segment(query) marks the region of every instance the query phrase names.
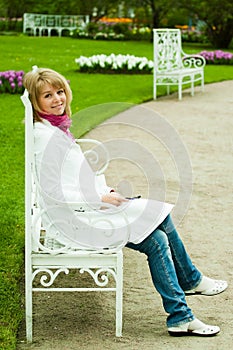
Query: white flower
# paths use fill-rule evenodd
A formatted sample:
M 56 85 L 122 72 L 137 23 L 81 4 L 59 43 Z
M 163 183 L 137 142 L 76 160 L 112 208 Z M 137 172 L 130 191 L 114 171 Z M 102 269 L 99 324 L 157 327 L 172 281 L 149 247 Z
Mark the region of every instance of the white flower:
M 107 70 L 111 69 L 115 71 L 119 71 L 120 72 L 126 69 L 137 72 L 137 71 L 141 71 L 145 69 L 147 71 L 152 71 L 154 65 L 153 61 L 149 60 L 145 57 L 137 57 L 133 55 L 128 55 L 130 54 L 124 55 L 120 54 L 116 55 L 112 53 L 108 56 L 104 54 L 96 55 L 89 57 L 81 56 L 74 61 L 82 68 L 90 68 L 93 70 L 101 68 L 102 70 L 106 69 Z
M 113 62 L 112 67 L 112 69 L 117 70 L 118 68 L 118 66 L 116 62 Z
M 106 63 L 110 65 L 113 63 L 113 60 L 111 56 L 107 56 L 106 59 Z

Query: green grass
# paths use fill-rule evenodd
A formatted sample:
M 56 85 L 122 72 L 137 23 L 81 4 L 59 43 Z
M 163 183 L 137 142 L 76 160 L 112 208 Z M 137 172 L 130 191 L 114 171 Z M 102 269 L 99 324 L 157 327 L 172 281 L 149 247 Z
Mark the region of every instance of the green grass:
M 108 54 L 113 53 L 132 54 L 136 56 L 145 56 L 151 60 L 153 56 L 153 48 L 151 43 L 139 42 L 113 42 L 82 40 L 77 40 L 68 38 L 46 37 L 39 38 L 20 36 L 1 36 L 0 41 L 1 56 L 0 71 L 11 69 L 29 71 L 32 65 L 37 65 L 41 67 L 49 67 L 63 73 L 70 81 L 74 96 L 72 106 L 73 114 L 79 112 L 75 121 L 75 127 L 76 137 L 80 136 L 113 114 L 113 109 L 105 109 L 104 103 L 120 102 L 119 107 L 125 106 L 125 103 L 140 103 L 152 99 L 152 75 L 116 75 L 86 74 L 78 73 L 74 59 L 82 55 L 88 56 L 100 53 Z M 0 218 L 1 222 L 0 287 L 1 302 L 0 307 L 0 349 L 8 350 L 16 348 L 16 342 L 17 330 L 22 319 L 24 311 L 21 306 L 23 298 L 21 294 L 20 286 L 23 281 L 24 233 L 24 126 L 23 122 L 24 110 L 19 95 L 13 95 L 1 94 L 0 99 L 1 107 L 0 130 L 1 154 L 1 165 Z M 231 79 L 233 75 L 233 66 L 207 66 L 205 70 L 205 81 L 208 83 Z M 198 52 L 209 47 L 190 45 L 183 49 L 188 53 Z M 93 113 L 93 107 L 84 113 L 85 108 L 98 105 Z M 158 90 L 160 96 L 165 93 L 165 87 Z M 112 104 L 113 108 L 118 108 L 117 104 Z
M 17 113 L 19 102 L 17 98 L 9 98 L 12 96 L 1 95 L 1 121 L 0 128 L 1 150 L 1 180 L 0 199 L 1 207 L 0 211 L 1 219 L 1 242 L 0 265 L 0 293 L 1 297 L 0 310 L 0 349 L 15 349 L 15 338 L 19 323 L 22 319 L 23 311 L 21 307 L 22 299 L 19 286 L 22 279 L 23 263 L 23 248 L 24 244 L 23 240 L 24 232 L 24 169 L 24 154 L 23 149 L 24 145 L 24 127 L 22 123 L 22 116 Z

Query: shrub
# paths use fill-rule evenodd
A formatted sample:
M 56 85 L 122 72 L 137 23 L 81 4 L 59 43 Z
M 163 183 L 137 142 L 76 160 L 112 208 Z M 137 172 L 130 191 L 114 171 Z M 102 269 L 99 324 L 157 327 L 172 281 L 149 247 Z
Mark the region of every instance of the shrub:
M 151 40 L 151 30 L 149 27 L 141 26 L 137 26 L 127 22 L 102 22 L 92 22 L 88 23 L 86 27 L 82 27 L 78 28 L 71 33 L 72 38 L 86 38 L 98 40 Z
M 13 31 L 18 32 L 22 32 L 23 30 L 23 22 L 22 18 L 17 18 L 11 19 L 1 18 L 0 21 L 0 32 L 11 32 Z

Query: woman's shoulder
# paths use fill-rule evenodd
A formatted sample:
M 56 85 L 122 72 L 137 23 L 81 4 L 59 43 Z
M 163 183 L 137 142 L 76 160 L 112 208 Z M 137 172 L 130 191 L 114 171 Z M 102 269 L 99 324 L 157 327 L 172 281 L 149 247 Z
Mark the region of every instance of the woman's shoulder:
M 51 141 L 52 141 L 53 144 L 56 144 L 56 146 L 62 148 L 67 147 L 65 148 L 70 147 L 73 143 L 67 136 L 64 132 L 57 127 L 56 127 L 52 125 L 47 121 L 45 120 L 41 122 L 35 122 L 34 125 L 34 132 L 33 130 L 35 146 L 36 146 L 44 148 L 44 145 Z
M 52 126 L 49 122 L 45 121 L 42 122 L 35 122 L 34 125 L 33 133 L 35 146 L 35 149 L 43 149 L 53 137 L 54 133 L 55 135 L 56 128 Z
M 34 130 L 47 129 L 51 129 L 51 130 L 55 128 L 51 125 L 51 123 L 46 120 L 42 120 L 44 121 L 39 121 L 34 123 Z
M 50 135 L 54 134 L 54 133 L 57 129 L 56 127 L 52 126 L 49 122 L 45 120 L 46 121 L 39 122 L 35 122 L 34 125 L 34 136 L 37 137 L 37 136 L 41 137 L 43 135 Z

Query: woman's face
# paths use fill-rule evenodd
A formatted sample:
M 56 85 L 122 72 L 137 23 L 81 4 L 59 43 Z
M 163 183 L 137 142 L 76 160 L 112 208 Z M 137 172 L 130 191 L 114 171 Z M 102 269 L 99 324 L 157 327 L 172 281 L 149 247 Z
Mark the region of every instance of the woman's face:
M 54 87 L 49 84 L 46 83 L 42 89 L 42 90 L 38 99 L 38 104 L 43 113 L 56 115 L 58 116 L 63 114 L 65 110 L 66 106 L 66 97 L 64 89 L 62 88 L 59 89 Z

